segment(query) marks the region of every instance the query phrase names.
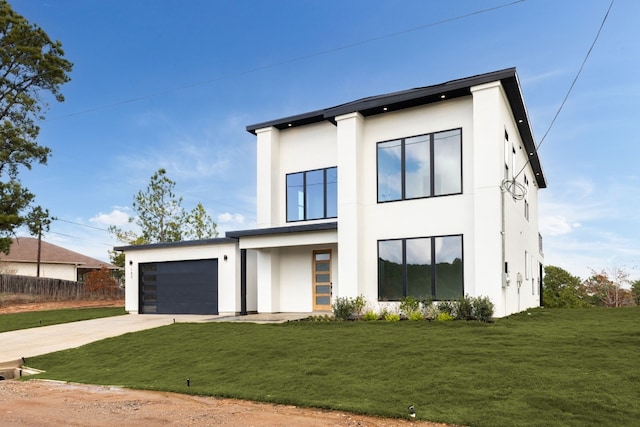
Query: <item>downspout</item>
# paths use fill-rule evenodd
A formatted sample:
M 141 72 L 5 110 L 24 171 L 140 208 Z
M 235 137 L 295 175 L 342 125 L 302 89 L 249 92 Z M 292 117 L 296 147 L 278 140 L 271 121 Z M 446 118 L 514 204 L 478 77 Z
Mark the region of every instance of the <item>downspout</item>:
M 501 255 L 502 287 L 502 298 L 503 302 L 504 312 L 505 314 L 507 311 L 507 305 L 506 288 L 508 287 L 510 279 L 508 275 L 508 271 L 506 261 L 506 231 L 505 198 L 506 189 L 505 188 L 505 181 L 503 181 L 500 188 L 501 192 Z

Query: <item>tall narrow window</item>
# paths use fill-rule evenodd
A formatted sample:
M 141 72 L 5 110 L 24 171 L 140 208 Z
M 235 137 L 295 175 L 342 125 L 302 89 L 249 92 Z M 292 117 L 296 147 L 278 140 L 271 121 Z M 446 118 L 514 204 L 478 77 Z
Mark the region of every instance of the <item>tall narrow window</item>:
M 524 215 L 527 220 L 529 220 L 529 183 L 528 179 L 526 175 L 524 175 L 525 192 L 524 195 Z
M 402 198 L 402 144 L 401 140 L 395 140 L 378 144 L 378 201 L 385 201 L 398 200 Z
M 314 170 L 289 174 L 286 177 L 287 195 L 286 210 L 288 222 L 337 217 L 337 167 Z
M 505 181 L 509 179 L 509 161 L 510 159 L 509 152 L 510 154 L 509 136 L 506 130 L 505 129 L 504 140 L 503 148 L 504 150 L 504 158 L 505 170 L 504 179 Z
M 381 142 L 377 146 L 377 166 L 378 202 L 384 202 L 456 194 L 462 193 L 462 148 L 461 129 L 453 130 Z

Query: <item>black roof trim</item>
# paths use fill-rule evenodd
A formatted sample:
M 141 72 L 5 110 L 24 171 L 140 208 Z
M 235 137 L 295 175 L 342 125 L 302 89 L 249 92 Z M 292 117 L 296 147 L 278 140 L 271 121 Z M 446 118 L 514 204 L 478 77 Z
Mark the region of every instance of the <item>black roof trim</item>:
M 322 223 L 318 223 L 298 225 L 275 227 L 256 229 L 232 231 L 226 232 L 226 237 L 239 238 L 253 236 L 283 234 L 318 231 L 333 230 L 337 230 L 338 224 L 337 222 L 326 222 Z
M 236 243 L 237 239 L 225 237 L 223 238 L 214 238 L 210 239 L 196 240 L 173 242 L 156 243 L 150 244 L 134 245 L 114 247 L 115 251 L 126 251 L 150 249 L 163 248 L 173 248 L 184 247 L 199 246 L 214 245 L 226 243 Z
M 450 81 L 440 84 L 369 97 L 332 107 L 324 109 L 247 126 L 246 131 L 255 134 L 257 130 L 269 127 L 274 127 L 281 130 L 293 127 L 326 121 L 335 122 L 335 116 L 356 112 L 366 116 L 385 113 L 469 95 L 471 94 L 471 87 L 496 81 L 501 81 L 506 94 L 522 139 L 528 154 L 533 153 L 529 157 L 535 176 L 536 182 L 540 188 L 546 188 L 546 183 L 538 155 L 515 67 Z

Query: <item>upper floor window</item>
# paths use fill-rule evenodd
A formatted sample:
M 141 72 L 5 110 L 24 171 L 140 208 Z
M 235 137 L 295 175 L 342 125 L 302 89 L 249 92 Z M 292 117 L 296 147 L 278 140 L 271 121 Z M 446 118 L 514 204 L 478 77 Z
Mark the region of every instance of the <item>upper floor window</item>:
M 333 218 L 337 217 L 337 167 L 320 169 L 289 174 L 286 175 L 287 197 L 287 222 L 329 218 Z
M 384 202 L 462 193 L 462 150 L 461 129 L 434 133 L 377 143 L 377 164 L 378 202 Z

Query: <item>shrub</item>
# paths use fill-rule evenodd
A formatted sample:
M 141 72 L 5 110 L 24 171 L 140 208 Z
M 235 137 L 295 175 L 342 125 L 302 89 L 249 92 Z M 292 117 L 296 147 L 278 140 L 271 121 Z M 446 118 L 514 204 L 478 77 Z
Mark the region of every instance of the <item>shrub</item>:
M 85 289 L 89 292 L 102 292 L 114 294 L 118 291 L 118 281 L 112 277 L 111 271 L 104 266 L 101 266 L 99 270 L 90 271 L 86 274 L 84 283 Z
M 440 301 L 438 304 L 438 308 L 441 313 L 445 313 L 454 318 L 455 318 L 456 304 L 450 301 Z
M 408 318 L 414 313 L 419 312 L 420 308 L 420 301 L 413 297 L 407 295 L 400 303 L 399 307 L 400 311 L 404 316 Z
M 367 310 L 362 317 L 363 320 L 368 321 L 373 321 L 378 320 L 379 316 L 378 315 L 375 311 L 371 310 Z
M 358 319 L 362 318 L 364 310 L 367 304 L 366 298 L 362 295 L 359 295 L 359 296 L 353 299 L 353 313 Z
M 413 321 L 417 321 L 424 320 L 424 316 L 423 316 L 422 312 L 418 311 L 414 311 L 413 313 L 412 311 L 408 317 L 409 320 Z
M 462 320 L 470 320 L 474 318 L 474 311 L 473 313 L 474 303 L 475 299 L 467 295 L 460 297 L 456 304 L 457 305 L 456 310 L 456 318 Z
M 473 316 L 478 320 L 484 322 L 489 322 L 494 314 L 494 305 L 488 297 L 484 296 L 473 298 L 472 302 L 473 310 Z
M 437 305 L 436 305 L 432 303 L 431 304 L 424 306 L 423 307 L 423 315 L 425 319 L 430 320 L 435 320 L 440 312 Z
M 455 320 L 455 317 L 452 315 L 446 312 L 441 312 L 437 315 L 436 320 L 439 321 L 450 321 Z
M 336 320 L 349 320 L 354 312 L 355 306 L 354 299 L 347 297 L 338 297 L 335 301 L 332 306 L 332 311 Z
M 386 312 L 384 315 L 384 319 L 389 322 L 396 322 L 400 321 L 400 315 L 396 313 Z

